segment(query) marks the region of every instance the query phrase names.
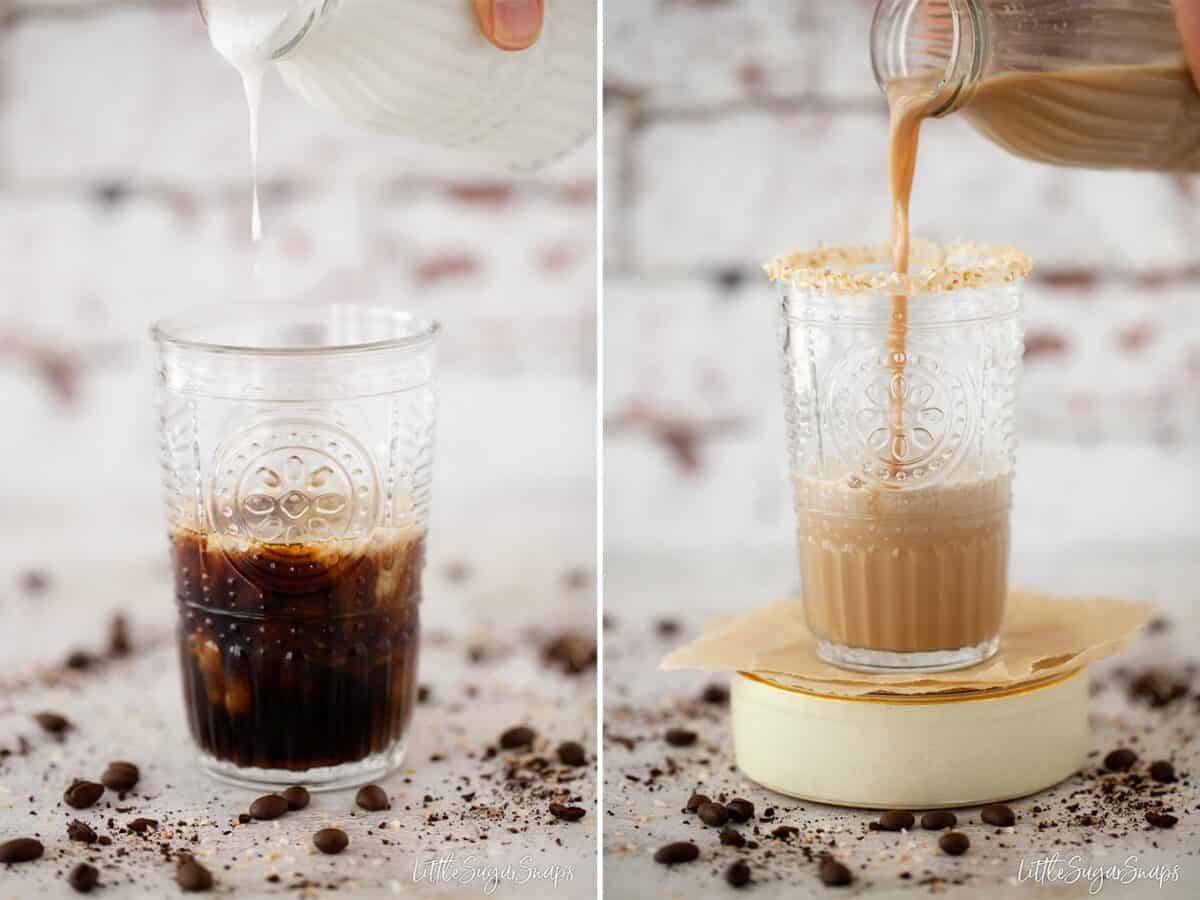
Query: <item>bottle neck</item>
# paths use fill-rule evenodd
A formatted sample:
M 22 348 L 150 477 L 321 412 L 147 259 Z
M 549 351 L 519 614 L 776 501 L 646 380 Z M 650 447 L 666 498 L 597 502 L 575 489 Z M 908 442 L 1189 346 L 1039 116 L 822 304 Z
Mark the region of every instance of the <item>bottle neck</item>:
M 944 116 L 959 109 L 969 101 L 982 77 L 991 51 L 990 17 L 984 0 L 879 0 L 871 30 L 871 55 L 874 74 L 879 87 L 886 93 L 889 82 L 910 78 L 929 79 L 936 88 L 936 95 L 943 100 L 929 114 L 933 116 Z
M 319 21 L 337 7 L 339 0 L 196 0 L 199 10 L 208 30 L 211 42 L 220 54 L 239 68 L 270 63 L 281 59 L 294 50 Z

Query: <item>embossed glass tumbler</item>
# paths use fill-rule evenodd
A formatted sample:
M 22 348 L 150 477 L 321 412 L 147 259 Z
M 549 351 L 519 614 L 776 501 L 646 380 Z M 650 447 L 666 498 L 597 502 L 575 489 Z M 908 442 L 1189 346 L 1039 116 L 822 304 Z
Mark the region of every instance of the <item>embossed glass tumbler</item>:
M 913 242 L 909 276 L 893 274 L 888 247 L 832 247 L 780 257 L 766 267 L 782 294 L 780 334 L 786 421 L 805 617 L 821 657 L 834 665 L 865 671 L 935 671 L 963 668 L 985 660 L 997 651 L 1007 591 L 1011 493 L 1015 456 L 1014 407 L 1022 354 L 1020 282 L 1029 270 L 1029 259 L 1012 249 Z
M 421 575 L 429 510 L 435 404 L 431 377 L 437 324 L 388 308 L 345 305 L 248 304 L 204 309 L 156 325 L 163 470 L 179 623 L 178 635 L 187 718 L 205 770 L 222 779 L 253 786 L 301 783 L 317 789 L 349 786 L 377 778 L 400 764 L 416 694 Z

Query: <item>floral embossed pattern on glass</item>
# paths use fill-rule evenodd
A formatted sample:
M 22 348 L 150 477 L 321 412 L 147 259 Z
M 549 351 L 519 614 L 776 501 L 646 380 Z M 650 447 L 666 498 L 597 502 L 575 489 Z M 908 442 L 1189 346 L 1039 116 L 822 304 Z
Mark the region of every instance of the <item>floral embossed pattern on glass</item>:
M 251 305 L 203 310 L 154 328 L 159 354 L 162 458 L 180 623 L 179 638 L 187 716 L 205 768 L 219 777 L 243 783 L 338 787 L 369 780 L 400 764 L 415 697 L 422 567 L 429 510 L 434 408 L 431 374 L 435 324 L 384 307 Z

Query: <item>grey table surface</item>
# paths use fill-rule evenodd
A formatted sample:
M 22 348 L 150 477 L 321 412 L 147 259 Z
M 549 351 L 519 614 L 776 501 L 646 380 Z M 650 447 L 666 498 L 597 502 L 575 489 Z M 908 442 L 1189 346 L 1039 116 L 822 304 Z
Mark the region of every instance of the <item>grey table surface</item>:
M 1111 878 L 1100 885 L 1099 896 L 1200 897 L 1200 703 L 1195 679 L 1188 697 L 1160 710 L 1129 701 L 1121 675 L 1153 665 L 1193 675 L 1200 629 L 1200 549 L 1184 545 L 1147 547 L 1104 546 L 1016 551 L 1013 568 L 1017 585 L 1065 593 L 1121 595 L 1153 602 L 1170 627 L 1138 638 L 1121 656 L 1094 666 L 1091 710 L 1093 773 L 1013 804 L 1019 815 L 1018 826 L 997 833 L 978 824 L 977 810 L 959 810 L 960 824 L 974 842 L 969 854 L 955 859 L 940 853 L 930 832 L 872 833 L 866 827 L 875 814 L 794 800 L 756 786 L 735 770 L 725 707 L 696 702 L 703 687 L 719 678 L 707 672 L 656 672 L 656 664 L 668 650 L 695 635 L 701 623 L 793 594 L 796 566 L 790 555 L 731 553 L 702 558 L 610 557 L 606 562 L 604 801 L 606 809 L 603 857 L 605 895 L 610 898 L 707 896 L 736 893 L 721 878 L 732 860 L 745 857 L 756 876 L 749 895 L 762 897 L 830 896 L 800 845 L 817 854 L 836 841 L 835 854 L 857 874 L 854 883 L 833 896 L 904 897 L 935 893 L 955 898 L 1086 897 L 1094 883 L 1072 873 L 1084 867 L 1121 865 L 1132 856 L 1146 873 L 1156 866 L 1178 867 L 1178 880 Z M 1183 776 L 1162 799 L 1181 819 L 1173 830 L 1151 829 L 1137 811 L 1109 813 L 1101 827 L 1038 825 L 1063 818 L 1061 799 L 1091 782 L 1102 755 L 1120 743 L 1136 748 L 1143 760 L 1170 758 Z M 770 827 L 759 826 L 760 849 L 750 853 L 721 845 L 715 832 L 681 810 L 694 790 L 750 798 L 760 813 L 770 805 L 778 811 Z M 702 849 L 698 861 L 669 868 L 653 863 L 653 852 L 667 842 L 692 840 Z M 685 726 L 701 735 L 697 744 L 687 748 L 667 747 L 662 734 L 671 726 Z M 1030 878 L 1035 860 L 1060 852 L 1058 878 Z M 785 846 L 767 836 L 775 825 L 798 826 L 801 834 Z M 676 636 L 662 636 L 655 624 L 665 616 L 682 624 Z
M 392 811 L 373 815 L 354 808 L 353 791 L 314 794 L 310 808 L 271 822 L 237 826 L 236 819 L 258 792 L 218 784 L 196 769 L 183 714 L 165 539 L 151 553 L 45 567 L 46 585 L 38 591 L 28 587 L 28 552 L 0 555 L 0 747 L 11 752 L 0 758 L 0 840 L 36 834 L 47 847 L 42 860 L 0 869 L 1 900 L 76 896 L 64 879 L 76 862 L 90 859 L 100 867 L 103 898 L 154 898 L 179 895 L 172 863 L 159 850 L 160 843 L 191 851 L 213 870 L 218 882 L 212 896 L 265 897 L 499 896 L 585 898 L 595 897 L 597 823 L 595 765 L 574 769 L 553 765 L 525 789 L 518 782 L 532 770 L 518 766 L 515 781 L 505 773 L 532 755 L 485 754 L 505 728 L 527 722 L 540 734 L 533 755 L 553 759 L 556 743 L 573 739 L 595 749 L 595 670 L 571 676 L 545 666 L 540 651 L 544 638 L 566 628 L 594 633 L 594 591 L 590 577 L 569 582 L 565 554 L 532 561 L 511 555 L 472 570 L 429 567 L 423 609 L 421 682 L 431 687 L 431 699 L 417 707 L 404 767 L 382 783 L 392 797 Z M 62 803 L 63 790 L 76 775 L 95 779 L 113 758 L 138 762 L 143 780 L 125 802 L 108 793 L 92 810 L 72 811 Z M 101 650 L 111 616 L 118 609 L 129 615 L 134 652 L 81 673 L 63 672 L 62 661 L 73 649 Z M 326 825 L 342 827 L 351 836 L 350 848 L 336 858 L 314 852 L 311 835 Z M 86 821 L 115 842 L 104 850 L 67 840 L 66 824 L 75 817 Z M 41 731 L 30 717 L 41 709 L 59 712 L 76 724 L 61 743 Z M 550 792 L 587 809 L 584 820 L 567 824 L 547 814 Z M 136 815 L 159 819 L 161 830 L 141 838 L 123 828 Z

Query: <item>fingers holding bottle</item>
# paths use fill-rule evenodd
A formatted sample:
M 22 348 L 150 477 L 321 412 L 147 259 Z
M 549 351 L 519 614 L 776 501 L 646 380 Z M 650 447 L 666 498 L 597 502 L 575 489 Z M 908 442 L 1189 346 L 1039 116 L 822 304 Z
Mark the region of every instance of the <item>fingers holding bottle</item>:
M 534 44 L 540 35 L 544 19 L 544 0 L 473 0 L 481 31 L 490 42 L 502 50 L 517 51 L 526 49 Z

